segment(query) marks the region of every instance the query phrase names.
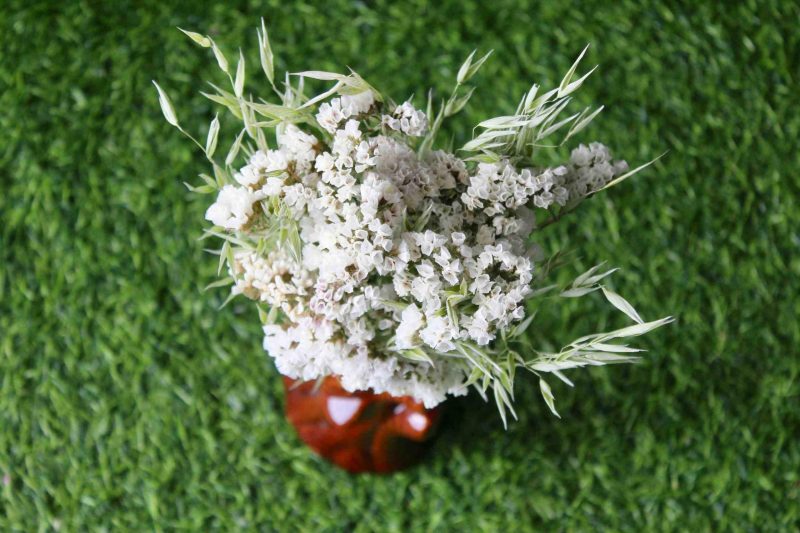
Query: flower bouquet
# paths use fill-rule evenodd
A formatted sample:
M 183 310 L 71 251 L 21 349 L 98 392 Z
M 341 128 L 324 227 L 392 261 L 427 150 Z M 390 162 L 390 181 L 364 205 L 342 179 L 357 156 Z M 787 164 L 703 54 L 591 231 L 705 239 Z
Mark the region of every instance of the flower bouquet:
M 492 52 L 477 59 L 473 51 L 458 71 L 453 91 L 437 105 L 430 93 L 424 110 L 409 101 L 396 102 L 356 74 L 309 71 L 287 74 L 279 87 L 264 21 L 258 32 L 261 66 L 274 94 L 263 99 L 245 92 L 246 64 L 240 51 L 236 70 L 210 36 L 184 31 L 196 44 L 211 50 L 231 86 L 204 95 L 224 108 L 242 129 L 223 158 L 217 158 L 220 118 L 214 116 L 204 143 L 184 130 L 166 93 L 156 84 L 164 117 L 199 146 L 214 171 L 190 190 L 215 196 L 204 217 L 212 224 L 203 235 L 220 239 L 219 266 L 227 275 L 210 286 L 231 286 L 230 297 L 241 295 L 254 301 L 264 328 L 263 345 L 292 390 L 306 382 L 293 420 L 300 430 L 304 420 L 316 429 L 364 423 L 368 404 L 383 401 L 376 424 L 391 425 L 393 434 L 423 441 L 432 420 L 437 406 L 449 396 L 464 395 L 471 387 L 495 402 L 504 426 L 509 414 L 516 417 L 513 402 L 516 371 L 521 368 L 537 375 L 546 405 L 557 414 L 547 375 L 571 384 L 563 372 L 574 368 L 636 361 L 636 350 L 623 342 L 670 322 L 670 317 L 645 322 L 626 300 L 603 284 L 615 269 L 592 268 L 563 288 L 547 282 L 548 275 L 562 258 L 545 254 L 535 243 L 538 232 L 576 209 L 588 197 L 619 183 L 650 163 L 632 170 L 600 143 L 579 144 L 561 165 L 542 166 L 540 152 L 569 143 L 603 108 L 562 116 L 572 96 L 592 72 L 576 77 L 580 55 L 557 87 L 543 92 L 536 84 L 521 99 L 514 113 L 478 123 L 472 139 L 458 149 L 442 149 L 437 142 L 444 120 L 464 109 L 473 93 L 468 84 Z M 583 336 L 557 351 L 537 350 L 532 301 L 544 312 L 561 298 L 574 298 L 597 292 L 634 322 L 626 328 Z M 328 436 L 308 433 L 302 435 L 314 448 L 353 470 L 392 470 L 393 462 L 376 467 L 381 450 L 374 448 L 359 456 L 340 441 L 323 443 Z M 338 403 L 314 407 L 321 380 L 332 380 Z M 307 80 L 319 80 L 329 86 L 320 94 L 308 94 Z M 360 434 L 377 435 L 368 423 Z

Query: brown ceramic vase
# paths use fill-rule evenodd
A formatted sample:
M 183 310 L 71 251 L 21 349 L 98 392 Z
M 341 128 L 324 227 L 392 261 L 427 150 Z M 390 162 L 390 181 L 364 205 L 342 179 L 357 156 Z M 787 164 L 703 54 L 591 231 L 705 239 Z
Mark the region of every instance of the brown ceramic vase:
M 342 388 L 337 377 L 327 377 L 319 385 L 315 382 L 300 382 L 284 377 L 286 392 L 286 415 L 304 442 L 317 453 L 334 464 L 350 472 L 388 473 L 407 468 L 419 462 L 428 446 L 441 416 L 441 407 L 428 409 L 410 397 L 395 397 L 388 394 L 377 394 L 368 391 L 348 392 Z

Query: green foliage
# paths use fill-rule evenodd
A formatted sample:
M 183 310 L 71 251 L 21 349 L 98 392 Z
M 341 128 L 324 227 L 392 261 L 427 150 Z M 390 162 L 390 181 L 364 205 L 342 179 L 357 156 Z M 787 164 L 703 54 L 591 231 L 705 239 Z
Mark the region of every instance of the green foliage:
M 9 1 L 0 20 L 0 180 L 0 531 L 21 530 L 354 530 L 791 530 L 800 519 L 800 358 L 799 152 L 800 118 L 796 111 L 800 8 L 792 2 L 694 4 L 688 9 L 636 2 L 529 5 L 525 2 L 352 2 L 184 3 L 52 3 Z M 628 295 L 645 322 L 668 310 L 679 322 L 644 338 L 643 364 L 575 374 L 576 391 L 560 383 L 517 379 L 514 421 L 505 433 L 491 405 L 476 396 L 454 402 L 428 461 L 420 468 L 387 478 L 352 477 L 327 465 L 302 447 L 281 414 L 281 381 L 260 346 L 261 337 L 253 306 L 233 302 L 224 313 L 213 312 L 225 297 L 224 290 L 201 291 L 216 278 L 216 264 L 189 233 L 202 218 L 207 197 L 192 195 L 181 184 L 207 168 L 196 149 L 164 122 L 152 78 L 180 105 L 177 115 L 184 130 L 197 133 L 204 149 L 213 105 L 194 90 L 192 80 L 209 79 L 224 87 L 237 75 L 236 45 L 243 48 L 249 86 L 265 95 L 271 86 L 255 65 L 278 72 L 310 68 L 341 72 L 348 66 L 397 97 L 435 87 L 439 102 L 472 49 L 496 51 L 471 82 L 480 96 L 443 124 L 440 135 L 460 146 L 472 138 L 471 124 L 515 110 L 506 104 L 527 91 L 530 79 L 554 88 L 587 41 L 593 44 L 582 61 L 601 66 L 574 96 L 578 110 L 593 101 L 606 104 L 600 124 L 591 123 L 579 138 L 602 132 L 603 141 L 636 166 L 670 150 L 652 169 L 583 204 L 579 213 L 548 229 L 547 247 L 580 249 L 580 270 L 560 269 L 556 276 L 563 285 L 603 258 L 623 269 L 614 276 L 615 290 Z M 597 313 L 582 315 L 568 300 L 560 316 L 537 315 L 537 340 L 559 353 L 559 340 L 624 326 L 624 318 L 596 292 Z M 209 31 L 215 49 L 202 51 L 174 27 Z M 552 388 L 562 421 L 549 416 L 540 396 Z M 276 53 L 252 30 L 264 15 Z M 232 117 L 220 115 L 220 139 L 236 138 Z M 210 57 L 227 58 L 227 74 L 209 63 Z

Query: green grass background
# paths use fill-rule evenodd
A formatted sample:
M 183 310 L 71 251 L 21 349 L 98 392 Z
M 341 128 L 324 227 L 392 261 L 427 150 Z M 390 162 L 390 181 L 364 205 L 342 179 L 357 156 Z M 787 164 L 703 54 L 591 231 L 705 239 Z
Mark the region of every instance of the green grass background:
M 796 531 L 800 520 L 800 234 L 798 73 L 800 69 L 800 7 L 788 1 L 690 3 L 453 1 L 197 2 L 45 2 L 6 0 L 0 14 L 0 531 L 200 530 L 413 531 L 613 530 L 618 531 Z M 351 476 L 326 464 L 303 447 L 282 415 L 282 386 L 270 359 L 263 353 L 256 310 L 244 300 L 216 313 L 225 291 L 200 292 L 215 276 L 215 260 L 197 242 L 207 198 L 192 195 L 181 185 L 205 169 L 202 156 L 162 119 L 150 80 L 156 78 L 171 95 L 185 127 L 203 137 L 213 107 L 198 94 L 204 80 L 223 81 L 212 57 L 175 30 L 176 26 L 211 33 L 232 58 L 241 44 L 256 77 L 255 27 L 262 15 L 268 19 L 279 70 L 352 68 L 397 98 L 448 88 L 462 60 L 473 47 L 497 51 L 480 75 L 472 105 L 446 131 L 462 140 L 477 120 L 509 112 L 532 81 L 555 85 L 586 42 L 593 43 L 584 65 L 601 64 L 577 100 L 608 106 L 582 139 L 601 139 L 635 166 L 669 149 L 668 157 L 636 178 L 586 203 L 580 213 L 549 229 L 541 242 L 547 250 L 567 246 L 580 254 L 571 275 L 604 259 L 623 269 L 614 284 L 650 320 L 671 313 L 678 321 L 641 341 L 650 350 L 642 365 L 573 372 L 576 389 L 552 382 L 563 421 L 550 416 L 533 377 L 520 376 L 517 387 L 519 419 L 505 432 L 492 406 L 473 396 L 455 401 L 433 451 L 421 467 L 389 477 Z M 592 297 L 540 314 L 534 335 L 545 345 L 624 322 Z

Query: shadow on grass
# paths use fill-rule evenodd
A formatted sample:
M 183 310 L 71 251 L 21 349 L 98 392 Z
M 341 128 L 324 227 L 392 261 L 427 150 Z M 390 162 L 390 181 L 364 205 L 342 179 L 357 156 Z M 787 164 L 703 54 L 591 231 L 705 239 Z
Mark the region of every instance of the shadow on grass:
M 633 433 L 652 424 L 648 416 L 635 402 L 627 401 L 614 392 L 593 388 L 590 381 L 583 384 L 585 389 L 577 393 L 572 389 L 560 391 L 558 407 L 563 419 L 552 415 L 540 396 L 538 386 L 533 378 L 518 382 L 515 406 L 518 416 L 517 421 L 509 415 L 508 428 L 504 427 L 493 400 L 485 401 L 473 390 L 466 396 L 448 400 L 444 417 L 436 439 L 423 463 L 423 467 L 447 463 L 454 452 L 463 455 L 467 461 L 486 461 L 502 450 L 502 460 L 524 465 L 545 461 L 560 463 L 567 461 L 577 453 L 585 454 L 589 450 L 600 448 L 611 433 L 615 433 L 619 453 L 632 452 L 636 445 Z

